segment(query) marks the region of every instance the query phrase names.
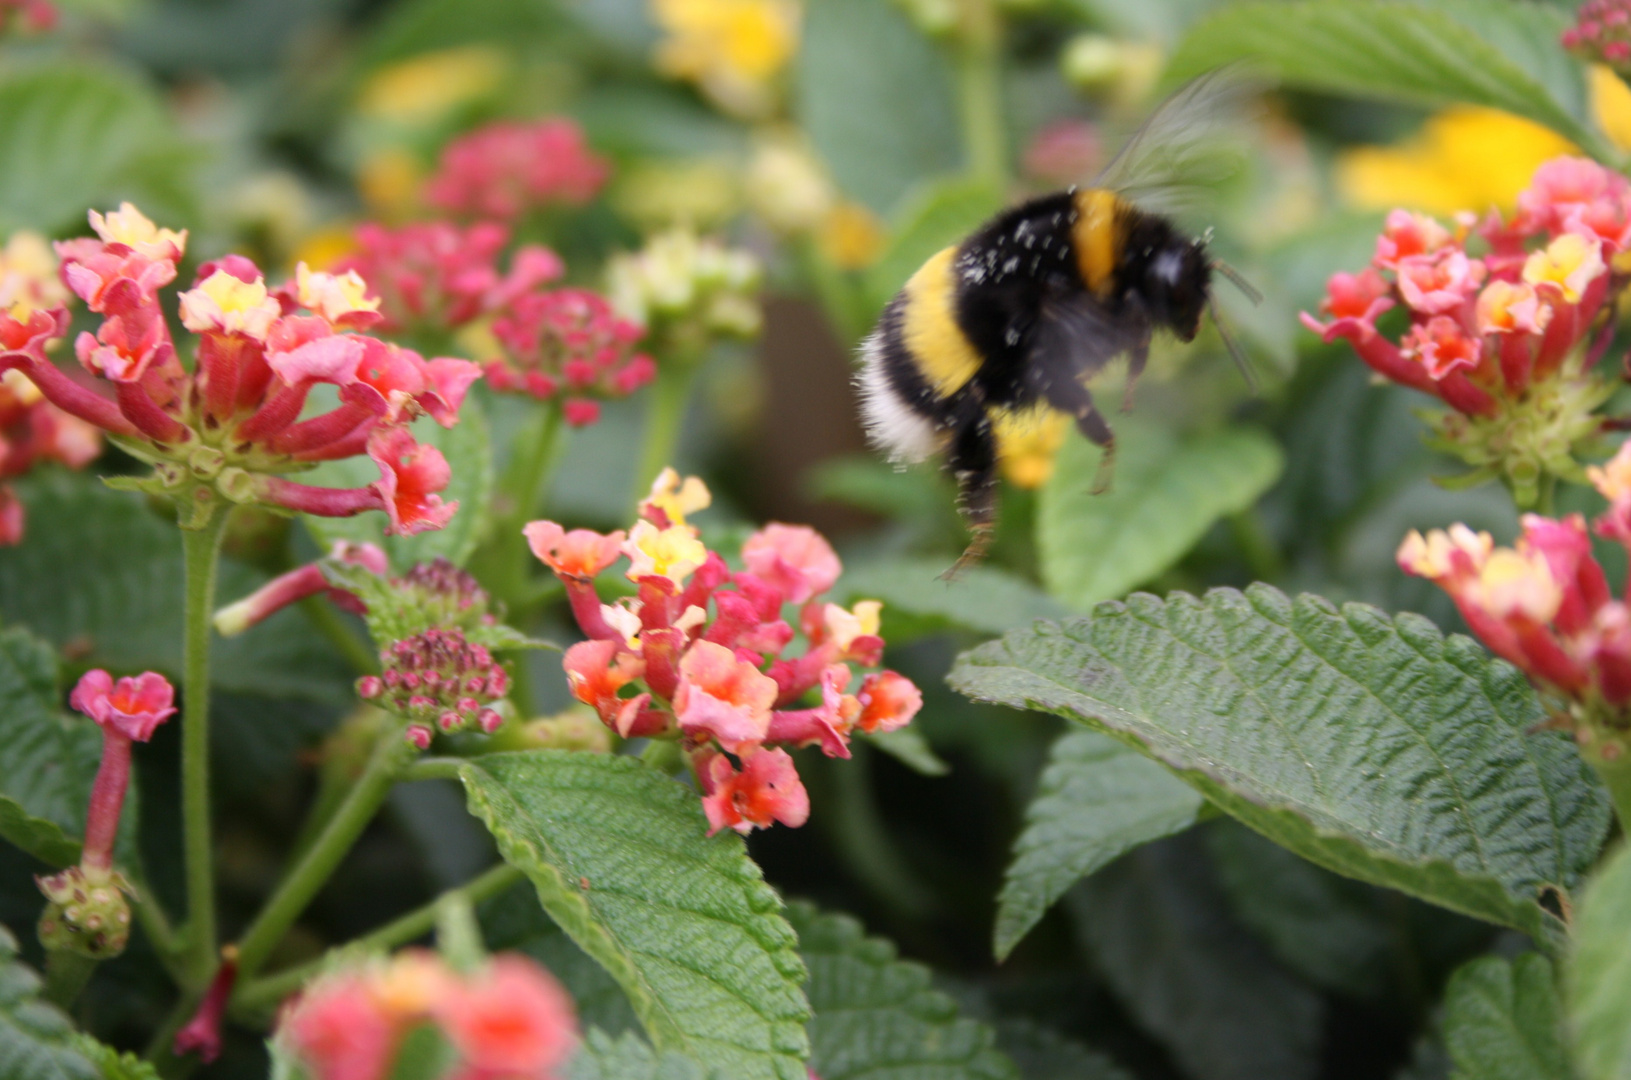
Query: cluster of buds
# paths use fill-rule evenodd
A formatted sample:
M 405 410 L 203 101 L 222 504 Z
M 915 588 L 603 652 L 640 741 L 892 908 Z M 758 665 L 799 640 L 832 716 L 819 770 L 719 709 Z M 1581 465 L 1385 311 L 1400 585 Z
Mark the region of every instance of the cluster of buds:
M 48 902 L 37 926 L 40 940 L 48 950 L 69 950 L 98 960 L 121 954 L 127 944 L 131 915 L 125 896 L 131 885 L 113 867 L 113 853 L 131 769 L 133 743 L 149 741 L 157 727 L 175 713 L 173 688 L 163 676 L 153 672 L 114 681 L 107 671 L 97 669 L 84 674 L 69 697 L 71 706 L 96 722 L 103 732 L 103 755 L 90 794 L 80 864 L 36 879 Z
M 624 397 L 654 379 L 657 368 L 650 357 L 633 349 L 645 335 L 644 328 L 618 316 L 603 296 L 581 289 L 563 289 L 551 292 L 539 292 L 520 297 L 492 323 L 492 335 L 503 347 L 502 356 L 483 365 L 489 384 L 497 390 L 527 393 L 540 401 L 560 397 L 563 416 L 572 426 L 585 426 L 599 418 L 598 398 Z
M 608 163 L 589 149 L 580 128 L 570 120 L 553 118 L 530 123 L 498 122 L 456 138 L 443 150 L 437 172 L 426 182 L 425 197 L 429 204 L 451 214 L 474 218 L 514 220 L 530 212 L 559 204 L 582 205 L 595 197 L 611 174 Z
M 491 735 L 503 724 L 503 714 L 491 706 L 509 693 L 509 676 L 485 646 L 468 641 L 461 629 L 432 629 L 394 642 L 380 652 L 383 674 L 360 677 L 356 688 L 359 696 L 407 718 L 406 739 L 420 750 L 428 749 L 436 733 L 449 734 L 475 729 Z
M 663 355 L 697 356 L 714 337 L 750 339 L 760 331 L 763 317 L 757 296 L 762 274 L 758 260 L 747 251 L 728 248 L 715 240 L 703 239 L 683 227 L 653 236 L 639 253 L 615 255 L 608 266 L 608 291 L 614 308 L 620 315 L 646 328 L 652 340 L 663 343 Z
M 1576 23 L 1561 34 L 1561 43 L 1564 48 L 1589 61 L 1605 63 L 1623 75 L 1631 70 L 1631 4 L 1624 0 L 1589 0 L 1578 9 Z
M 1329 322 L 1303 313 L 1303 323 L 1329 341 L 1344 338 L 1373 370 L 1388 379 L 1439 398 L 1451 409 L 1435 417 L 1438 443 L 1474 467 L 1473 479 L 1503 478 L 1521 506 L 1534 505 L 1548 476 L 1583 480 L 1573 455 L 1602 428 L 1594 411 L 1609 397 L 1612 385 L 1593 370 L 1613 335 L 1603 319 L 1626 280 L 1623 266 L 1631 240 L 1631 182 L 1585 158 L 1559 158 L 1539 167 L 1510 221 L 1495 211 L 1481 221 L 1464 214 L 1452 230 L 1429 217 L 1398 210 L 1390 214 L 1371 266 L 1357 274 L 1339 273 L 1331 277 L 1322 310 Z M 1385 313 L 1401 306 L 1409 322 L 1403 335 L 1392 341 L 1376 324 Z
M 0 375 L 0 482 L 22 476 L 43 461 L 56 461 L 73 468 L 84 467 L 101 454 L 100 430 L 51 404 L 21 372 L 13 370 Z M 0 252 L 0 310 L 11 312 L 24 323 L 34 311 L 46 311 L 66 305 L 71 296 L 58 277 L 57 261 L 47 241 L 37 234 L 24 231 L 13 234 Z M 0 545 L 16 545 L 24 534 L 24 509 L 9 484 L 0 484 Z
M 578 625 L 589 639 L 569 648 L 562 662 L 573 694 L 621 736 L 678 739 L 696 773 L 712 832 L 728 826 L 744 833 L 777 821 L 796 827 L 808 819 L 808 798 L 784 746 L 818 746 L 830 757 L 848 757 L 851 734 L 888 732 L 907 724 L 921 707 L 921 694 L 909 679 L 888 670 L 866 674 L 852 694 L 853 665 L 877 666 L 885 643 L 878 635 L 880 603 L 862 600 L 850 610 L 821 599 L 841 575 L 841 563 L 825 539 L 808 527 L 771 524 L 751 535 L 741 547 L 742 570 L 733 572 L 719 554 L 706 548 L 685 516 L 709 505 L 710 493 L 698 478 L 679 479 L 671 468 L 660 475 L 630 532 L 567 531 L 553 521 L 534 521 L 524 530 L 532 550 L 562 581 Z M 603 605 L 596 590 L 595 578 L 625 556 L 638 596 Z M 808 646 L 800 656 L 783 656 L 796 633 L 783 614 L 791 606 Z M 799 708 L 807 694 L 818 703 Z
M 449 1075 L 466 1080 L 552 1080 L 578 1044 L 577 1025 L 570 997 L 544 968 L 522 954 L 501 954 L 469 974 L 456 971 L 434 953 L 411 949 L 386 960 L 331 972 L 312 982 L 282 1010 L 274 1039 L 317 1080 L 373 1080 L 387 1076 L 411 1031 L 430 1025 L 450 1044 L 459 1059 Z
M 513 254 L 508 271 L 500 273 L 497 262 L 511 239 L 508 227 L 488 221 L 462 228 L 444 220 L 391 228 L 377 223 L 360 224 L 353 232 L 356 249 L 331 267 L 338 274 L 356 273 L 367 283 L 369 299 L 377 301 L 383 332 L 447 333 L 502 310 L 518 298 L 562 277 L 565 265 L 552 251 L 537 245 L 524 245 Z
M 59 369 L 46 357 L 46 346 L 68 332 L 67 310 L 43 311 L 19 304 L 0 314 L 0 370 L 20 370 L 52 404 L 105 432 L 126 451 L 154 464 L 154 474 L 133 486 L 176 498 L 192 510 L 183 523 L 195 527 L 209 520 L 223 499 L 327 516 L 384 510 L 390 534 L 408 534 L 444 526 L 457 507 L 440 500 L 450 476 L 446 459 L 433 447 L 418 444 L 405 425 L 423 413 L 450 427 L 480 367 L 462 359 L 425 359 L 411 351 L 356 332 L 379 322 L 361 277 L 309 272 L 302 263 L 295 280 L 274 291 L 251 261 L 235 254 L 200 267 L 194 288 L 179 294 L 181 323 L 198 338 L 192 370 L 181 364 L 158 292 L 174 279 L 187 235 L 159 228 L 127 203 L 116 213 L 89 215 L 98 236 L 58 243 L 64 281 L 103 321 L 97 333 L 81 333 L 75 350 L 86 371 L 112 385 L 113 397 L 102 394 Z M 355 490 L 300 485 L 278 475 L 367 452 L 381 470 L 381 481 Z M 341 404 L 327 413 L 301 420 L 310 390 L 323 382 L 337 387 Z
M 1398 563 L 1407 572 L 1433 581 L 1451 596 L 1471 629 L 1493 651 L 1522 670 L 1544 693 L 1567 706 L 1556 722 L 1573 729 L 1581 744 L 1609 761 L 1631 749 L 1631 597 L 1615 597 L 1595 556 L 1584 517 L 1575 513 L 1560 520 L 1529 514 L 1522 517 L 1522 534 L 1512 548 L 1496 547 L 1488 533 L 1475 533 L 1464 525 L 1408 536 L 1398 551 Z M 1605 467 L 1588 469 L 1592 482 L 1611 504 L 1592 525 L 1596 534 L 1631 549 L 1631 446 L 1628 442 Z

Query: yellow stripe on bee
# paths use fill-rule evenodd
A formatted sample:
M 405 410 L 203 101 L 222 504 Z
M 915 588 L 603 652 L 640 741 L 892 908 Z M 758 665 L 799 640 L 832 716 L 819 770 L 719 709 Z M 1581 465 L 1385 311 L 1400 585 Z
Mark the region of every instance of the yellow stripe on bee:
M 956 321 L 956 282 L 954 264 L 956 249 L 949 246 L 931 257 L 906 283 L 902 335 L 905 346 L 920 366 L 921 372 L 940 396 L 950 395 L 967 383 L 980 367 L 982 359 Z
M 1082 281 L 1092 293 L 1104 295 L 1112 285 L 1118 241 L 1117 210 L 1121 202 L 1114 192 L 1104 189 L 1088 189 L 1076 192 L 1075 199 L 1078 217 L 1071 234 Z

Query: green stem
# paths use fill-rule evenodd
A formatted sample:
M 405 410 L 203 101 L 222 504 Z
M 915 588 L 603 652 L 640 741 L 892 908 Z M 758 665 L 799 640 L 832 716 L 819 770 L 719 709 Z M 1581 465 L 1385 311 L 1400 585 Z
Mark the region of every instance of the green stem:
M 210 645 L 221 537 L 230 512 L 217 509 L 199 529 L 182 529 L 185 570 L 185 590 L 182 740 L 182 809 L 187 896 L 186 969 L 192 981 L 201 985 L 209 979 L 217 957 L 209 771 Z
M 988 184 L 1000 193 L 1005 191 L 1008 181 L 1008 165 L 1004 116 L 1002 57 L 1003 34 L 995 0 L 962 0 L 963 10 L 957 45 L 957 74 L 960 115 L 967 167 L 971 176 Z
M 401 771 L 400 778 L 406 782 L 415 782 L 429 780 L 459 780 L 460 771 L 465 763 L 462 759 L 451 757 L 434 757 L 419 760 L 408 765 Z
M 44 999 L 68 1011 L 77 997 L 96 969 L 98 961 L 68 949 L 53 949 L 47 953 L 45 970 Z
M 566 430 L 559 405 L 552 403 L 544 408 L 540 421 L 532 427 L 529 438 L 521 443 L 506 475 L 505 485 L 511 506 L 496 525 L 495 539 L 497 550 L 495 593 L 510 607 L 516 606 L 526 595 L 531 558 L 522 530 L 538 511 L 549 480 L 564 448 Z
M 363 936 L 337 947 L 341 950 L 367 953 L 392 949 L 421 937 L 434 927 L 442 904 L 451 898 L 460 897 L 474 905 L 499 894 L 523 880 L 523 873 L 508 864 L 499 864 L 463 885 L 442 894 L 430 902 Z M 274 1005 L 328 966 L 335 950 L 312 961 L 242 985 L 234 998 L 234 1010 L 255 1011 Z
M 681 434 L 681 430 L 701 357 L 685 355 L 671 355 L 659 364 L 658 376 L 652 386 L 644 442 L 634 481 L 634 501 L 638 503 L 646 497 L 652 483 L 661 471 L 672 464 Z
M 1534 512 L 1540 516 L 1549 517 L 1556 517 L 1556 499 L 1558 479 L 1554 473 L 1546 472 L 1540 482 L 1538 496 Z
M 239 979 L 246 979 L 260 969 L 282 937 L 325 883 L 384 802 L 403 763 L 413 752 L 410 744 L 395 729 L 382 734 L 367 768 L 311 847 L 304 853 L 239 941 Z

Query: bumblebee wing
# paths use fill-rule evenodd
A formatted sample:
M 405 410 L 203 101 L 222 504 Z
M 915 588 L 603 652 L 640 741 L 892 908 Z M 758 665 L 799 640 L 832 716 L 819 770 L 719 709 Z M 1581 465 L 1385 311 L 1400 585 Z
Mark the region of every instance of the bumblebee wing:
M 1142 208 L 1156 212 L 1178 213 L 1198 207 L 1210 190 L 1237 171 L 1241 164 L 1240 131 L 1253 115 L 1252 104 L 1267 84 L 1242 64 L 1222 67 L 1192 79 L 1173 93 L 1133 133 L 1096 180 L 1094 186 L 1109 188 Z

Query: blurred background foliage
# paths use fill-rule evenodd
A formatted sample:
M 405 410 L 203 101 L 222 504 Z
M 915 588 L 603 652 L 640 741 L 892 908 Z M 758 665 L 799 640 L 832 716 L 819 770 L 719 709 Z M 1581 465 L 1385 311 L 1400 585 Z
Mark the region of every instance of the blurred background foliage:
M 1424 445 L 1409 390 L 1372 385 L 1360 363 L 1297 328 L 1334 270 L 1364 265 L 1385 210 L 1402 202 L 1438 213 L 1510 203 L 1537 163 L 1568 148 L 1564 137 L 1512 114 L 1469 104 L 1436 111 L 1284 89 L 1244 131 L 1237 169 L 1193 222 L 1267 299 L 1259 308 L 1220 290 L 1264 387 L 1251 397 L 1211 330 L 1192 348 L 1159 341 L 1132 414 L 1116 421 L 1125 445 L 1113 494 L 1089 496 L 1098 451 L 1052 428 L 1010 443 L 1000 536 L 989 563 L 949 588 L 934 579 L 964 543 L 949 484 L 929 466 L 900 473 L 867 452 L 853 412 L 850 355 L 882 305 L 923 259 L 1014 198 L 1088 180 L 1184 66 L 1207 53 L 1188 31 L 1221 0 L 223 0 L 62 0 L 59 28 L 0 45 L 0 232 L 83 233 L 85 210 L 131 199 L 161 224 L 192 229 L 189 259 L 246 252 L 275 276 L 345 254 L 356 223 L 422 218 L 422 185 L 449 139 L 494 119 L 570 116 L 614 167 L 609 190 L 586 210 L 524 221 L 517 235 L 555 246 L 571 281 L 599 288 L 606 258 L 671 225 L 727 236 L 767 265 L 763 337 L 713 350 L 685 416 L 676 465 L 706 477 L 724 508 L 709 528 L 773 519 L 815 523 L 840 543 L 850 595 L 882 598 L 890 662 L 925 688 L 921 744 L 859 751 L 842 769 L 811 753 L 799 761 L 816 809 L 809 828 L 755 833 L 750 847 L 781 891 L 852 913 L 937 971 L 943 988 L 997 1029 L 1027 1076 L 1309 1080 L 1442 1075 L 1432 1022 L 1446 973 L 1495 940 L 1493 929 L 1323 872 L 1233 824 L 1216 820 L 1123 858 L 1079 887 L 999 966 L 990 945 L 1001 874 L 1060 721 L 971 705 L 941 682 L 955 652 L 1014 625 L 1128 593 L 1264 581 L 1460 623 L 1443 595 L 1397 571 L 1393 551 L 1405 531 L 1462 521 L 1509 538 L 1517 528 L 1509 497 L 1496 486 L 1446 493 L 1433 480 L 1453 467 Z M 0 553 L 0 611 L 55 642 L 75 666 L 177 668 L 181 589 L 169 525 L 86 475 L 45 471 L 21 483 L 31 522 L 24 545 Z M 314 749 L 349 705 L 351 669 L 291 611 L 221 653 L 218 753 L 226 931 L 233 932 L 274 879 L 321 772 Z M 308 955 L 408 909 L 487 864 L 491 844 L 450 787 L 408 785 L 299 926 Z M 628 520 L 647 398 L 636 394 L 573 439 L 547 504 L 558 521 L 610 529 Z M 101 973 L 84 1007 L 92 1029 L 134 1047 L 169 1006 L 163 981 L 139 945 Z M 141 755 L 143 852 L 156 889 L 179 884 L 172 725 Z M 244 522 L 229 542 L 224 598 L 315 552 L 311 538 L 281 522 Z M 517 927 L 488 915 L 562 973 L 577 969 L 584 1008 L 608 1030 L 629 1022 L 615 991 L 548 928 Z M 1631 146 L 1631 91 L 1609 75 L 1573 91 L 1609 141 Z M 0 851 L 0 921 L 26 928 L 39 907 L 26 856 Z M 516 399 L 483 396 L 497 474 L 532 412 Z M 264 1076 L 257 1037 L 243 1030 L 209 1077 Z M 556 660 L 543 653 L 531 672 L 550 711 L 567 703 Z M 973 8 L 1003 22 L 1001 36 L 978 42 L 956 30 Z M 544 606 L 535 627 L 565 638 L 567 622 Z M 1562 24 L 1566 7 L 1534 4 L 1541 25 Z M 1116 372 L 1095 388 L 1108 403 L 1121 396 Z

